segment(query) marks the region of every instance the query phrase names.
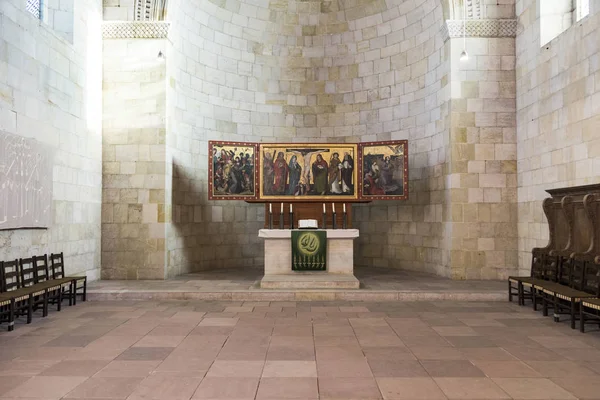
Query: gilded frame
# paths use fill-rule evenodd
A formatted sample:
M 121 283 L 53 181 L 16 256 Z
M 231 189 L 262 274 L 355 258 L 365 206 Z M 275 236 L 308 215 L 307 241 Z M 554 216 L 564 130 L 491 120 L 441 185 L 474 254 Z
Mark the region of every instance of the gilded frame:
M 409 195 L 408 186 L 409 179 L 408 168 L 408 140 L 398 140 L 396 141 L 382 141 L 361 143 L 359 146 L 359 167 L 358 165 L 360 184 L 358 185 L 359 195 L 362 200 L 407 200 Z
M 257 159 L 260 166 L 259 177 L 259 199 L 264 200 L 284 200 L 321 201 L 325 200 L 354 201 L 359 199 L 357 184 L 358 172 L 357 168 L 358 156 L 358 145 L 342 143 L 260 143 Z M 317 182 L 314 177 L 313 170 L 317 176 Z M 323 179 L 324 170 L 327 178 Z M 332 161 L 337 167 L 332 167 Z M 291 161 L 295 157 L 295 164 Z
M 208 186 L 209 190 L 208 195 L 208 200 L 254 200 L 258 198 L 258 172 L 260 168 L 258 164 L 258 144 L 247 142 L 215 141 L 209 141 L 208 152 Z M 231 172 L 231 179 L 226 179 L 222 176 L 225 175 L 225 164 L 228 164 L 232 168 L 236 168 L 237 173 Z M 223 173 L 217 175 L 220 167 Z M 250 173 L 248 165 L 252 166 L 252 170 Z M 227 152 L 224 157 L 222 151 Z

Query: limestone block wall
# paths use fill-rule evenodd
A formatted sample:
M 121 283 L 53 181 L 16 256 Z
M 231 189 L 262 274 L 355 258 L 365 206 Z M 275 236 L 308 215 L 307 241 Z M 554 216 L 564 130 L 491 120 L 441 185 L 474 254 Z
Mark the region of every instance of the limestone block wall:
M 133 21 L 135 13 L 135 0 L 103 0 L 103 19 L 109 21 Z
M 515 60 L 515 38 L 470 38 L 465 41 L 469 57 L 467 61 L 460 61 L 460 55 L 464 48 L 463 39 L 451 39 L 451 117 L 450 144 L 451 156 L 449 180 L 451 204 L 447 217 L 451 223 L 451 277 L 459 279 L 503 279 L 517 271 L 517 172 Z
M 518 175 L 519 267 L 522 272 L 529 271 L 531 260 L 531 248 L 546 245 L 548 234 L 547 223 L 540 204 L 547 195 L 544 189 L 600 182 L 600 71 L 598 39 L 598 30 L 600 26 L 600 10 L 595 2 L 591 2 L 591 15 L 575 24 L 545 46 L 540 47 L 540 22 L 537 2 L 532 0 L 519 0 L 517 4 L 517 13 L 522 30 L 518 36 L 516 44 L 517 113 Z
M 49 230 L 20 230 L 0 231 L 0 259 L 4 260 L 51 252 L 65 252 L 66 272 L 70 274 L 87 274 L 90 279 L 97 279 L 100 274 L 101 149 L 101 46 L 100 23 L 102 12 L 101 0 L 79 0 L 75 2 L 73 14 L 73 43 L 69 42 L 47 25 L 25 11 L 25 2 L 18 0 L 2 0 L 0 4 L 0 116 L 0 130 L 37 140 L 51 146 L 55 152 L 53 163 L 53 223 Z
M 352 142 L 376 140 L 409 139 L 411 144 L 411 179 L 415 194 L 408 203 L 389 203 L 357 208 L 356 218 L 361 234 L 358 252 L 361 264 L 434 270 L 443 264 L 444 231 L 442 209 L 444 202 L 444 164 L 446 160 L 448 83 L 444 43 L 439 34 L 443 21 L 441 4 L 435 0 L 395 1 L 368 1 L 344 4 L 345 9 L 335 2 L 282 2 L 276 1 L 226 2 L 202 0 L 169 1 L 170 30 L 168 55 L 167 158 L 172 156 L 174 236 L 169 236 L 170 265 L 192 264 L 200 268 L 262 265 L 262 246 L 255 235 L 263 218 L 261 206 L 229 202 L 207 202 L 207 140 L 322 142 Z
M 164 40 L 120 39 L 104 39 L 103 44 L 104 49 L 103 66 L 103 140 L 102 275 L 103 279 L 165 279 L 166 224 L 170 221 L 170 206 L 167 200 L 166 130 L 165 123 L 166 95 L 166 68 L 165 59 L 157 55 L 166 48 Z

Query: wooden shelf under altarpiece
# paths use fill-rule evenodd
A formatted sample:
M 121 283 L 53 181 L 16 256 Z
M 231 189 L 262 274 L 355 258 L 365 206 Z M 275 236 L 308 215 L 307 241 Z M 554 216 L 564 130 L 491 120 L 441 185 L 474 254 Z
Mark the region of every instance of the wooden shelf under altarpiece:
M 307 219 L 313 219 L 317 220 L 318 228 L 323 228 L 322 224 L 323 214 L 323 204 L 326 205 L 326 226 L 329 230 L 333 228 L 333 220 L 332 203 L 335 203 L 336 217 L 336 229 L 343 229 L 343 204 L 346 204 L 347 223 L 346 228 L 348 229 L 352 228 L 352 203 L 346 202 L 302 202 L 298 201 L 288 202 L 280 202 L 265 202 L 265 218 L 264 225 L 265 229 L 269 229 L 269 204 L 272 204 L 272 214 L 273 220 L 272 229 L 280 229 L 280 212 L 282 203 L 284 205 L 283 209 L 284 229 L 290 229 L 290 204 L 293 204 L 293 210 L 294 228 L 298 228 L 298 220 Z M 265 201 L 247 201 L 254 203 L 259 203 Z M 353 201 L 354 204 L 360 201 Z

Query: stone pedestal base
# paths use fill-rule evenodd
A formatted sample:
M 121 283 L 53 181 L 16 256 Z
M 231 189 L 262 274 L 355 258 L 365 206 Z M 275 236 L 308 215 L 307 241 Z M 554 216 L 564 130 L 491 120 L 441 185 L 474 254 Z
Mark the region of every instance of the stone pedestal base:
M 360 283 L 358 279 L 352 275 L 339 275 L 323 273 L 302 273 L 275 275 L 265 275 L 261 281 L 260 286 L 263 289 L 359 289 Z
M 261 288 L 270 289 L 358 289 L 360 285 L 359 281 L 353 274 L 353 240 L 359 236 L 359 230 L 352 229 L 327 230 L 327 270 L 318 272 L 300 272 L 292 271 L 291 264 L 291 230 L 277 230 L 261 229 L 258 236 L 265 240 L 265 258 L 264 277 L 261 281 Z

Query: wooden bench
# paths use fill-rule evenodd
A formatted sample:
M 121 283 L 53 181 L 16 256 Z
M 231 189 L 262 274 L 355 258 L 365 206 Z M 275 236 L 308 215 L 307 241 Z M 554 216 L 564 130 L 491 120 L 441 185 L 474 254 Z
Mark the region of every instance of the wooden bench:
M 76 305 L 78 292 L 84 302 L 87 300 L 87 276 L 83 275 L 79 276 L 66 276 L 64 270 L 64 257 L 62 251 L 61 253 L 51 254 L 50 257 L 50 267 L 54 280 L 70 281 L 72 284 L 68 290 L 64 290 L 62 294 L 67 294 L 69 299 L 69 305 Z

